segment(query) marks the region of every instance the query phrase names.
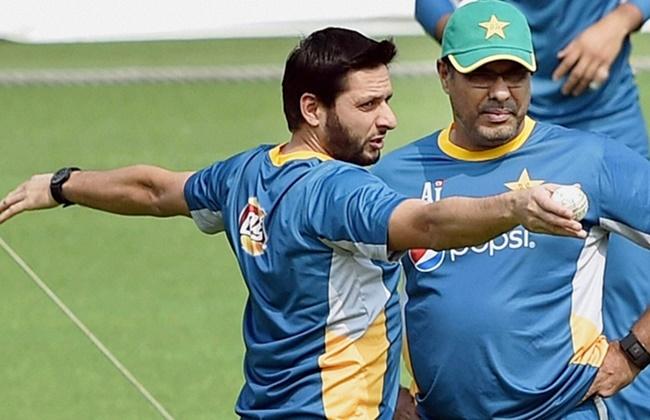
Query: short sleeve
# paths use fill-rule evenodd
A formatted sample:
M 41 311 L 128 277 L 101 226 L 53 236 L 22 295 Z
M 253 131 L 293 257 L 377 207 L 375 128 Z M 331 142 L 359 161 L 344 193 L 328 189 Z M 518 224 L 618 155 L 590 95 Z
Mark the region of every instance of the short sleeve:
M 650 248 L 650 161 L 625 146 L 612 141 L 605 141 L 601 170 L 599 172 L 599 223 L 604 228 L 627 237 L 643 247 Z
M 209 234 L 214 234 L 223 231 L 224 227 L 222 211 L 226 198 L 227 192 L 227 171 L 225 162 L 218 162 L 193 174 L 187 181 L 184 188 L 184 195 L 194 221 L 200 230 Z
M 321 177 L 315 188 L 315 193 L 308 198 L 307 224 L 324 243 L 337 250 L 363 256 L 371 259 L 390 261 L 394 259 L 388 250 L 388 228 L 390 217 L 395 209 L 406 197 L 388 188 L 384 182 L 364 169 L 349 165 L 340 167 Z

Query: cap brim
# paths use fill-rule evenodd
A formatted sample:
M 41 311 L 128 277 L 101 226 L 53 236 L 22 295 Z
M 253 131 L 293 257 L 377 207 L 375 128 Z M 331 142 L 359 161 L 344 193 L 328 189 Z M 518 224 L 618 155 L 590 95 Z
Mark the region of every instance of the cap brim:
M 537 68 L 534 54 L 522 50 L 509 48 L 507 49 L 502 48 L 496 49 L 483 49 L 481 50 L 450 54 L 447 56 L 456 70 L 461 73 L 468 73 L 485 64 L 496 61 L 502 60 L 513 61 L 519 63 L 531 72 L 535 72 Z

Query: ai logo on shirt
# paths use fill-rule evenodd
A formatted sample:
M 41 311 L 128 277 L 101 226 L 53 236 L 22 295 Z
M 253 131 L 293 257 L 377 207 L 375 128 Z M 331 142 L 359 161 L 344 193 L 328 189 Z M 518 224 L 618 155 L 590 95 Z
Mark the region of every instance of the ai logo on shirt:
M 258 256 L 263 254 L 266 248 L 267 237 L 264 225 L 264 220 L 266 213 L 259 203 L 256 197 L 249 197 L 248 203 L 241 212 L 239 219 L 239 224 L 240 242 L 244 251 L 253 256 Z
M 445 258 L 445 251 L 440 251 L 440 252 L 428 249 L 413 249 L 408 251 L 409 258 L 417 270 L 423 272 L 430 272 L 435 270 L 441 266 Z M 432 182 L 434 183 L 428 181 L 424 183 L 421 199 L 428 202 L 436 202 L 441 200 L 441 195 L 445 180 L 439 179 Z

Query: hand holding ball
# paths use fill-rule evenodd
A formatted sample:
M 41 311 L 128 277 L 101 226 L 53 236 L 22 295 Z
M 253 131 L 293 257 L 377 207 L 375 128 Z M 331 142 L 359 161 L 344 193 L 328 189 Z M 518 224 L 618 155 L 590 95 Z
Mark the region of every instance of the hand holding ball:
M 551 196 L 552 199 L 573 212 L 573 220 L 579 221 L 583 219 L 588 210 L 588 200 L 586 195 L 579 187 L 573 186 L 563 186 L 556 189 Z

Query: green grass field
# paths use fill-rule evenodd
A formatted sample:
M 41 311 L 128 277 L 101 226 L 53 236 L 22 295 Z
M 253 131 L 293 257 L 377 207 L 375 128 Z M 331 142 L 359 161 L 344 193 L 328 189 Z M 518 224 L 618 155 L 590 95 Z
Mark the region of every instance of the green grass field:
M 203 236 L 188 219 L 125 218 L 73 207 L 23 215 L 0 227 L 0 236 L 17 252 L 177 419 L 234 419 L 233 406 L 242 381 L 241 367 L 243 350 L 240 327 L 246 292 L 225 236 Z M 0 197 L 30 175 L 73 164 L 88 169 L 102 169 L 144 162 L 181 170 L 197 169 L 258 143 L 279 143 L 288 139 L 281 110 L 279 82 L 140 84 L 121 86 L 0 86 L 3 109 L 0 115 Z M 0 251 L 0 359 L 2 363 L 0 419 L 155 419 L 159 415 L 4 252 Z M 31 46 L 0 42 L 1 69 L 106 68 L 122 66 L 282 64 L 295 39 Z M 434 77 L 395 78 L 393 104 L 401 125 L 389 136 L 388 150 L 449 123 L 448 104 Z M 438 52 L 432 41 L 423 37 L 397 38 L 401 61 L 430 59 Z M 650 73 L 638 74 L 644 108 L 650 111 Z M 635 40 L 642 51 L 650 51 L 650 39 L 643 35 Z

